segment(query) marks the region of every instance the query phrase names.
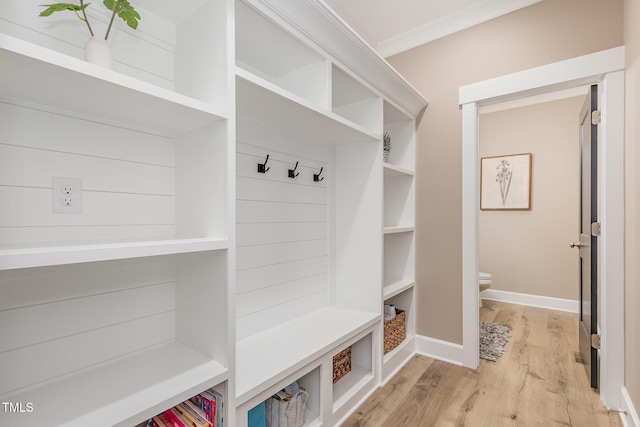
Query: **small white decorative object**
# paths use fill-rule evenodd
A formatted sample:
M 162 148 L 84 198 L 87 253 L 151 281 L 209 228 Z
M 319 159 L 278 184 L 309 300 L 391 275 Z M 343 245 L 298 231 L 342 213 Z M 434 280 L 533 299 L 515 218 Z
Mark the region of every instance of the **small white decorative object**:
M 389 160 L 389 154 L 392 147 L 390 134 L 388 132 L 384 132 L 383 137 L 383 160 L 386 164 Z
M 113 69 L 113 59 L 111 47 L 110 47 L 106 39 L 96 36 L 91 36 L 85 44 L 85 60 L 90 63 L 101 66 L 108 69 Z

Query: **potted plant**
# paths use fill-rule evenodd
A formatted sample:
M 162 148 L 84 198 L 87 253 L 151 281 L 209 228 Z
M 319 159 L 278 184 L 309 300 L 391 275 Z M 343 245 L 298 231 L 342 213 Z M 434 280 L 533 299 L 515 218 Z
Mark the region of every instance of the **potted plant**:
M 383 137 L 383 160 L 385 163 L 389 161 L 389 154 L 392 147 L 391 142 L 391 138 L 388 132 L 384 132 Z
M 124 21 L 131 29 L 136 29 L 141 18 L 139 14 L 127 0 L 103 0 L 103 4 L 111 13 L 111 17 L 103 39 L 96 36 L 91 26 L 85 9 L 90 5 L 83 0 L 79 0 L 79 4 L 67 3 L 58 3 L 43 5 L 46 9 L 41 12 L 40 16 L 46 17 L 51 15 L 56 12 L 65 11 L 73 11 L 77 17 L 86 24 L 91 36 L 85 45 L 85 60 L 92 63 L 111 69 L 112 67 L 112 57 L 111 50 L 107 42 L 112 27 L 115 19 L 116 15 Z

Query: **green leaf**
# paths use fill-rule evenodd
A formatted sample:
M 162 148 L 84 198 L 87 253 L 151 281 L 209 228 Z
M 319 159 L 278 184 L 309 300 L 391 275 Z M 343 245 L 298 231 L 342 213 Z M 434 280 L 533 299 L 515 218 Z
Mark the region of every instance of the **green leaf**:
M 138 21 L 142 18 L 137 11 L 133 7 L 128 0 L 103 0 L 103 3 L 106 8 L 112 11 L 115 9 L 116 14 L 132 29 L 137 29 Z
M 56 3 L 54 4 L 40 5 L 40 6 L 48 8 L 41 12 L 39 16 L 49 16 L 56 12 L 63 11 L 67 10 L 76 12 L 81 11 L 87 7 L 90 3 L 85 4 L 81 6 L 73 4 L 67 3 Z

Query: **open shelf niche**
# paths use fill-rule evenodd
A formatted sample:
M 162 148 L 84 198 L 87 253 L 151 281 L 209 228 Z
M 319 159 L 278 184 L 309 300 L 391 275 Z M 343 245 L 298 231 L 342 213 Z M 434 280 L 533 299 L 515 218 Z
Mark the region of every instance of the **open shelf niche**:
M 383 109 L 384 113 L 384 131 L 390 135 L 392 147 L 389 154 L 389 165 L 397 171 L 407 174 L 412 174 L 415 169 L 415 127 L 414 120 L 408 115 L 387 101 L 385 101 Z
M 267 390 L 262 394 L 252 399 L 239 408 L 237 419 L 237 427 L 247 427 L 249 411 L 264 402 L 266 404 L 268 399 L 291 384 L 295 381 L 301 389 L 308 393 L 304 415 L 304 427 L 315 427 L 323 425 L 322 420 L 322 410 L 323 400 L 321 383 L 323 366 L 316 364 L 311 364 L 288 378 Z
M 327 109 L 329 96 L 328 86 L 329 78 L 329 62 L 311 48 L 300 41 L 274 24 L 252 7 L 243 1 L 237 0 L 235 5 L 236 11 L 236 66 L 286 91 L 298 96 L 314 105 Z
M 133 425 L 206 389 L 229 379 L 227 299 L 226 282 L 227 250 L 3 271 L 0 276 L 2 324 L 14 326 L 3 334 L 0 369 L 2 401 L 32 402 L 36 410 L 28 417 L 18 413 L 0 413 L 0 423 L 17 426 L 38 424 L 57 425 Z
M 220 108 L 227 106 L 229 91 L 227 83 L 229 62 L 227 58 L 227 16 L 228 0 L 183 0 L 178 11 L 171 0 L 140 0 L 134 5 L 142 18 L 136 31 L 131 29 L 118 19 L 114 24 L 108 40 L 113 52 L 115 72 L 87 63 L 78 68 L 93 70 L 102 76 L 118 75 L 150 84 L 151 87 L 163 88 Z M 0 11 L 5 23 L 3 29 L 4 33 L 62 54 L 63 62 L 74 63 L 74 58 L 83 63 L 84 45 L 89 36 L 88 28 L 71 12 L 57 13 L 47 18 L 37 16 L 44 9 L 30 2 L 3 2 Z M 103 36 L 110 18 L 108 10 L 96 2 L 86 9 L 95 34 Z M 82 105 L 88 105 L 86 96 Z
M 340 418 L 341 413 L 345 413 L 344 406 L 352 400 L 358 401 L 360 395 L 360 390 L 364 388 L 367 383 L 374 380 L 374 374 L 375 370 L 374 365 L 373 348 L 375 340 L 373 333 L 368 333 L 334 351 L 338 353 L 350 345 L 351 347 L 351 371 L 349 372 L 333 384 L 333 413 L 336 418 Z
M 380 118 L 382 102 L 382 98 L 374 93 L 335 65 L 332 65 L 332 111 L 342 117 L 362 127 L 370 132 L 380 133 Z
M 406 312 L 406 338 L 396 347 L 387 353 L 383 355 L 382 378 L 383 383 L 390 379 L 396 372 L 414 353 L 415 349 L 415 329 L 414 290 L 412 286 L 385 299 L 384 304 L 394 304 L 396 308 Z

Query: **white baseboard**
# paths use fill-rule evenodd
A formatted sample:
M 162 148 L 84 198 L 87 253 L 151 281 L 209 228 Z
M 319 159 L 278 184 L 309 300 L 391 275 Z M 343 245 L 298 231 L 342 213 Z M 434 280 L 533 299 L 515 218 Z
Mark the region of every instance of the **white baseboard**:
M 416 335 L 416 353 L 457 365 L 463 366 L 463 349 L 462 345 L 436 339 L 424 336 Z
M 480 297 L 485 299 L 530 306 L 548 309 L 575 313 L 579 313 L 579 300 L 574 300 L 564 299 L 527 294 L 504 291 L 498 290 L 488 289 L 480 293 Z
M 625 386 L 621 387 L 622 406 L 622 410 L 626 412 L 626 414 L 620 413 L 621 419 L 625 427 L 640 427 L 640 419 L 629 394 Z

